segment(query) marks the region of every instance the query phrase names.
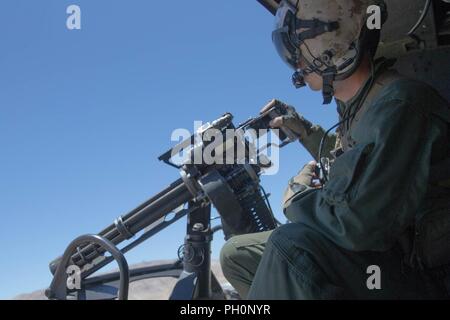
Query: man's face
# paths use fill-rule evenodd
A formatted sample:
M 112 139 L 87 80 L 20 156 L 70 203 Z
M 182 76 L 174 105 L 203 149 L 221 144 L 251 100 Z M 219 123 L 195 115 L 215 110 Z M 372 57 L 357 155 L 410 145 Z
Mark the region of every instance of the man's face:
M 318 91 L 322 90 L 323 86 L 323 80 L 321 76 L 314 72 L 313 72 L 304 76 L 305 81 L 308 85 L 310 89 L 314 91 Z M 300 62 L 300 68 L 304 70 L 307 66 L 303 59 Z

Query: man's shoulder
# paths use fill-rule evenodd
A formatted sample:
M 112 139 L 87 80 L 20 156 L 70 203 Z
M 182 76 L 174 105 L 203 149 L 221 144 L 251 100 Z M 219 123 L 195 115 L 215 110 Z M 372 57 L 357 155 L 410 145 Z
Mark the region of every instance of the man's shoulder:
M 380 92 L 377 98 L 373 103 L 378 105 L 381 109 L 385 105 L 397 105 L 400 107 L 409 108 L 413 111 L 417 111 L 423 114 L 428 114 L 432 113 L 437 109 L 446 109 L 450 108 L 450 105 L 448 101 L 440 95 L 438 91 L 430 85 L 422 81 L 398 75 L 399 76 L 385 85 Z
M 397 78 L 385 85 L 382 91 L 381 90 L 380 98 L 412 102 L 421 101 L 421 102 L 426 101 L 431 98 L 436 101 L 442 103 L 448 103 L 439 93 L 435 88 L 423 81 L 422 81 L 404 76 L 400 75 Z

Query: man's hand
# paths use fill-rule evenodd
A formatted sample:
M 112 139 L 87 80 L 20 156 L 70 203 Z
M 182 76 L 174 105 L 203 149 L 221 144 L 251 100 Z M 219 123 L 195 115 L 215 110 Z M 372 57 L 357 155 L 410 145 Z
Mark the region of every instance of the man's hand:
M 317 181 L 318 177 L 316 173 L 317 165 L 316 161 L 312 161 L 305 165 L 302 169 L 297 176 L 293 177 L 289 182 L 289 184 L 284 194 L 283 201 L 283 209 L 290 205 L 292 198 L 297 194 L 305 191 L 311 189 L 320 188 L 321 186 L 320 182 Z
M 260 113 L 263 113 L 273 107 L 276 102 L 286 107 L 287 114 L 276 118 L 271 121 L 270 126 L 273 128 L 279 128 L 286 127 L 292 131 L 296 135 L 301 139 L 309 135 L 312 126 L 312 123 L 305 119 L 300 115 L 296 111 L 293 107 L 285 104 L 279 101 L 274 99 L 261 109 Z

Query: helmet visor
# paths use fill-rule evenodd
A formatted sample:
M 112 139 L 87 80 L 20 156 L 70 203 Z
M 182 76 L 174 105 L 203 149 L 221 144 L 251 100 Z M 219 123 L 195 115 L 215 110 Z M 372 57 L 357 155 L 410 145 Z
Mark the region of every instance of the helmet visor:
M 277 11 L 276 18 L 275 29 L 272 34 L 272 40 L 278 54 L 286 64 L 295 70 L 299 69 L 299 62 L 301 57 L 300 44 L 296 40 L 295 31 L 296 15 L 293 7 L 284 0 Z

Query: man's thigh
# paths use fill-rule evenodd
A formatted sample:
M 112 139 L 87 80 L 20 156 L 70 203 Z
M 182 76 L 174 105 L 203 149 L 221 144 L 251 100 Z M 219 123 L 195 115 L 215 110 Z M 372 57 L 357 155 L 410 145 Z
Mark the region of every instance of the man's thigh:
M 408 268 L 403 265 L 401 251 L 396 249 L 385 252 L 355 252 L 346 250 L 339 247 L 322 235 L 303 225 L 291 223 L 283 226 L 274 231 L 268 240 L 248 297 L 252 299 L 404 299 L 429 298 L 431 294 L 428 290 L 427 281 L 420 272 Z
M 239 293 L 241 297 L 246 298 L 265 248 L 267 240 L 272 232 L 273 231 L 265 232 L 235 236 L 228 240 L 222 249 L 220 259 L 222 269 L 224 274 L 227 279 Z

